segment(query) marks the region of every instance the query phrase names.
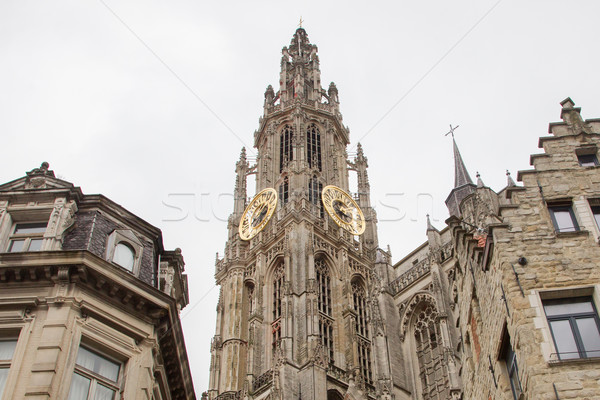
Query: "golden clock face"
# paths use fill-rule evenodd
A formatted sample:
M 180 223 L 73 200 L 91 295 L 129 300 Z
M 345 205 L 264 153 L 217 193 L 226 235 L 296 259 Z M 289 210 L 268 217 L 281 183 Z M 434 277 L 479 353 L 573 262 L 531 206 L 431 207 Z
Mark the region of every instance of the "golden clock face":
M 259 233 L 266 225 L 272 216 L 276 208 L 278 197 L 277 192 L 272 188 L 267 188 L 257 194 L 246 208 L 242 216 L 239 227 L 239 234 L 242 240 L 249 240 Z
M 357 203 L 343 190 L 333 185 L 329 185 L 324 188 L 322 192 L 322 199 L 324 206 L 331 218 L 335 221 L 337 225 L 345 229 L 354 235 L 361 235 L 365 229 L 365 221 L 364 216 Z

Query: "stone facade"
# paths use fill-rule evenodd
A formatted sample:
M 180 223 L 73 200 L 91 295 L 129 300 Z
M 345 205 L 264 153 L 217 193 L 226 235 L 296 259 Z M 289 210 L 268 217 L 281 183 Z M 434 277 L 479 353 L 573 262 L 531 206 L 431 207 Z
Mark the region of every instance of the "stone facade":
M 562 102 L 562 122 L 549 125 L 551 135 L 539 140 L 544 153 L 531 156 L 532 170 L 519 171 L 520 187 L 508 175 L 507 186 L 497 193 L 485 185 L 479 175 L 473 184 L 454 141 L 456 181 L 446 201 L 451 216 L 441 231 L 427 223 L 427 241 L 393 265 L 390 252 L 378 248 L 376 217 L 370 203 L 367 161 L 359 144 L 355 159 L 347 158 L 348 129 L 342 125 L 337 87 L 332 83 L 327 92 L 321 88 L 317 50 L 301 27 L 283 50 L 279 91 L 266 88 L 264 114 L 254 135 L 258 156 L 255 165 L 250 165 L 243 150 L 237 168 L 234 211 L 229 220 L 229 235 L 223 258 L 216 257 L 216 281 L 221 287 L 215 336 L 211 348 L 210 384 L 207 399 L 394 399 L 398 400 L 487 399 L 599 399 L 600 321 L 597 310 L 600 305 L 600 247 L 600 176 L 597 149 L 600 138 L 600 120 L 583 120 L 570 98 Z M 363 236 L 352 237 L 324 213 L 319 199 L 322 188 L 332 184 L 348 191 L 349 171 L 356 172 L 358 191 L 354 196 L 366 215 L 367 229 Z M 249 241 L 242 241 L 236 231 L 246 205 L 246 177 L 256 173 L 257 191 L 271 187 L 280 193 L 277 211 L 265 229 Z
M 0 398 L 41 400 L 56 399 L 195 399 L 178 312 L 188 303 L 188 289 L 181 250 L 164 251 L 160 231 L 103 196 L 82 194 L 81 189 L 56 177 L 45 162 L 24 177 L 0 186 Z

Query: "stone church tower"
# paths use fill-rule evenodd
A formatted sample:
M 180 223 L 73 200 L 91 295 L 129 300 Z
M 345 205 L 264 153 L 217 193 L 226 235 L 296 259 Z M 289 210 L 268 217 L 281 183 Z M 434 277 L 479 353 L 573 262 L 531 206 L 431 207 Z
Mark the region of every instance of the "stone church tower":
M 366 157 L 359 143 L 355 157 L 348 158 L 349 131 L 342 123 L 337 88 L 332 82 L 326 92 L 321 86 L 317 46 L 310 44 L 305 29 L 299 28 L 283 52 L 278 92 L 269 86 L 265 93 L 264 114 L 255 133 L 256 163 L 251 165 L 244 149 L 236 166 L 235 208 L 228 222 L 229 234 L 223 258 L 216 260 L 216 281 L 221 286 L 216 331 L 211 347 L 210 388 L 204 398 L 222 400 L 481 400 L 571 399 L 586 400 L 599 397 L 598 364 L 600 360 L 600 207 L 600 119 L 584 120 L 570 98 L 562 101 L 561 122 L 550 124 L 550 136 L 539 138 L 543 153 L 531 155 L 532 169 L 518 172 L 519 187 L 508 174 L 506 187 L 497 192 L 486 186 L 478 173 L 474 184 L 453 138 L 455 182 L 446 201 L 450 216 L 440 231 L 427 220 L 426 241 L 392 266 L 390 253 L 378 248 L 376 214 L 371 206 Z M 247 202 L 247 176 L 256 175 L 256 197 Z M 327 194 L 333 184 L 344 202 L 334 206 Z M 350 173 L 357 178 L 358 194 L 348 195 Z M 343 219 L 361 226 L 360 232 L 344 226 Z
M 215 337 L 212 342 L 209 399 L 343 399 L 390 398 L 393 382 L 383 320 L 386 312 L 393 312 L 393 298 L 381 292 L 391 271 L 388 254 L 378 248 L 375 210 L 371 207 L 366 158 L 359 143 L 355 158 L 348 159 L 349 130 L 344 125 L 339 109 L 338 90 L 333 82 L 327 90 L 322 89 L 317 45 L 311 44 L 305 30 L 300 27 L 294 34 L 289 47 L 283 47 L 278 91 L 269 85 L 265 91 L 264 112 L 254 136 L 254 145 L 258 150 L 256 164 L 250 165 L 244 148 L 236 165 L 235 205 L 228 222 L 229 234 L 224 256 L 216 261 L 216 279 L 221 288 Z M 353 235 L 336 224 L 325 211 L 321 198 L 322 189 L 330 184 L 349 192 L 349 170 L 357 179 L 358 192 L 353 198 L 364 214 L 365 230 L 361 236 Z M 237 231 L 247 203 L 247 176 L 256 175 L 256 193 L 270 187 L 278 193 L 278 203 L 272 218 L 262 231 L 249 240 L 242 240 Z M 397 370 L 398 383 L 403 384 L 403 373 Z

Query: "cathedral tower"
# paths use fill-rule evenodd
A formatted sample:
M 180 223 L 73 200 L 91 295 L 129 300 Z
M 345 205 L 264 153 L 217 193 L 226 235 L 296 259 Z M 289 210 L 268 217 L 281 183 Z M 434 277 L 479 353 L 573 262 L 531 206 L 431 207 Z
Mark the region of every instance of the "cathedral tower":
M 281 68 L 278 91 L 269 85 L 265 91 L 264 112 L 254 136 L 254 145 L 258 152 L 255 165 L 249 162 L 244 148 L 236 167 L 235 201 L 234 210 L 228 221 L 229 232 L 224 255 L 216 261 L 216 279 L 221 288 L 215 336 L 211 348 L 209 399 L 295 399 L 387 398 L 392 390 L 392 375 L 382 320 L 387 309 L 382 288 L 387 284 L 390 267 L 389 255 L 378 248 L 375 213 L 371 206 L 367 172 L 368 162 L 359 144 L 355 158 L 348 159 L 349 130 L 344 125 L 339 109 L 338 90 L 333 82 L 326 91 L 322 88 L 317 46 L 311 44 L 304 28 L 298 28 L 289 46 L 282 49 Z M 247 177 L 253 173 L 256 179 L 256 197 L 251 203 L 247 201 Z M 358 193 L 348 196 L 350 170 L 356 176 Z M 329 189 L 334 197 L 322 196 Z M 240 233 L 245 229 L 254 231 L 247 235 Z M 267 197 L 271 203 L 261 203 Z M 326 209 L 329 200 L 333 208 Z

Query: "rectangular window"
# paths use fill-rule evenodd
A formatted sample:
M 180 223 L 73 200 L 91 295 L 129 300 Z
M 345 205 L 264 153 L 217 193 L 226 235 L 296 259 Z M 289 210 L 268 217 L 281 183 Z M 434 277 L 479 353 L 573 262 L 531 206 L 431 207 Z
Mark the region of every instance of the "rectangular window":
M 597 148 L 595 145 L 589 146 L 581 147 L 575 150 L 578 161 L 580 166 L 585 167 L 591 167 L 598 166 L 599 164 L 597 156 Z
M 0 340 L 0 398 L 1 398 L 5 388 L 11 363 L 12 358 L 16 347 L 17 341 L 16 339 L 4 340 Z
M 499 358 L 497 359 L 504 361 L 506 368 L 513 397 L 514 400 L 518 400 L 522 392 L 521 384 L 518 375 L 518 369 L 516 356 L 510 342 L 510 336 L 507 329 L 506 324 L 504 325 L 500 349 Z
M 591 297 L 575 297 L 558 299 L 544 300 L 543 305 L 553 338 L 559 360 L 564 360 L 597 357 L 600 357 L 600 321 Z
M 518 368 L 515 354 L 511 346 L 507 346 L 504 360 L 506 364 L 512 393 L 515 400 L 517 400 L 521 393 L 521 389 L 520 382 L 518 378 Z
M 85 400 L 89 399 L 100 400 L 114 400 L 119 389 L 119 378 L 122 364 L 97 353 L 87 349 L 84 347 L 80 347 L 78 353 L 70 390 L 68 400 Z
M 585 167 L 590 167 L 597 166 L 599 165 L 598 160 L 596 154 L 583 154 L 577 156 L 578 160 L 580 166 Z
M 553 224 L 555 228 L 556 232 L 562 233 L 569 232 L 574 232 L 579 231 L 579 228 L 571 203 L 561 203 L 557 204 L 549 204 L 548 207 Z
M 12 233 L 7 251 L 10 252 L 40 251 L 42 247 L 43 237 L 48 223 L 44 222 L 42 223 L 17 223 Z
M 493 235 L 492 234 L 488 234 L 485 244 L 484 250 L 483 254 L 482 267 L 484 271 L 488 271 L 493 257 L 494 247 Z
M 589 202 L 591 210 L 598 228 L 600 229 L 600 199 L 590 199 Z

